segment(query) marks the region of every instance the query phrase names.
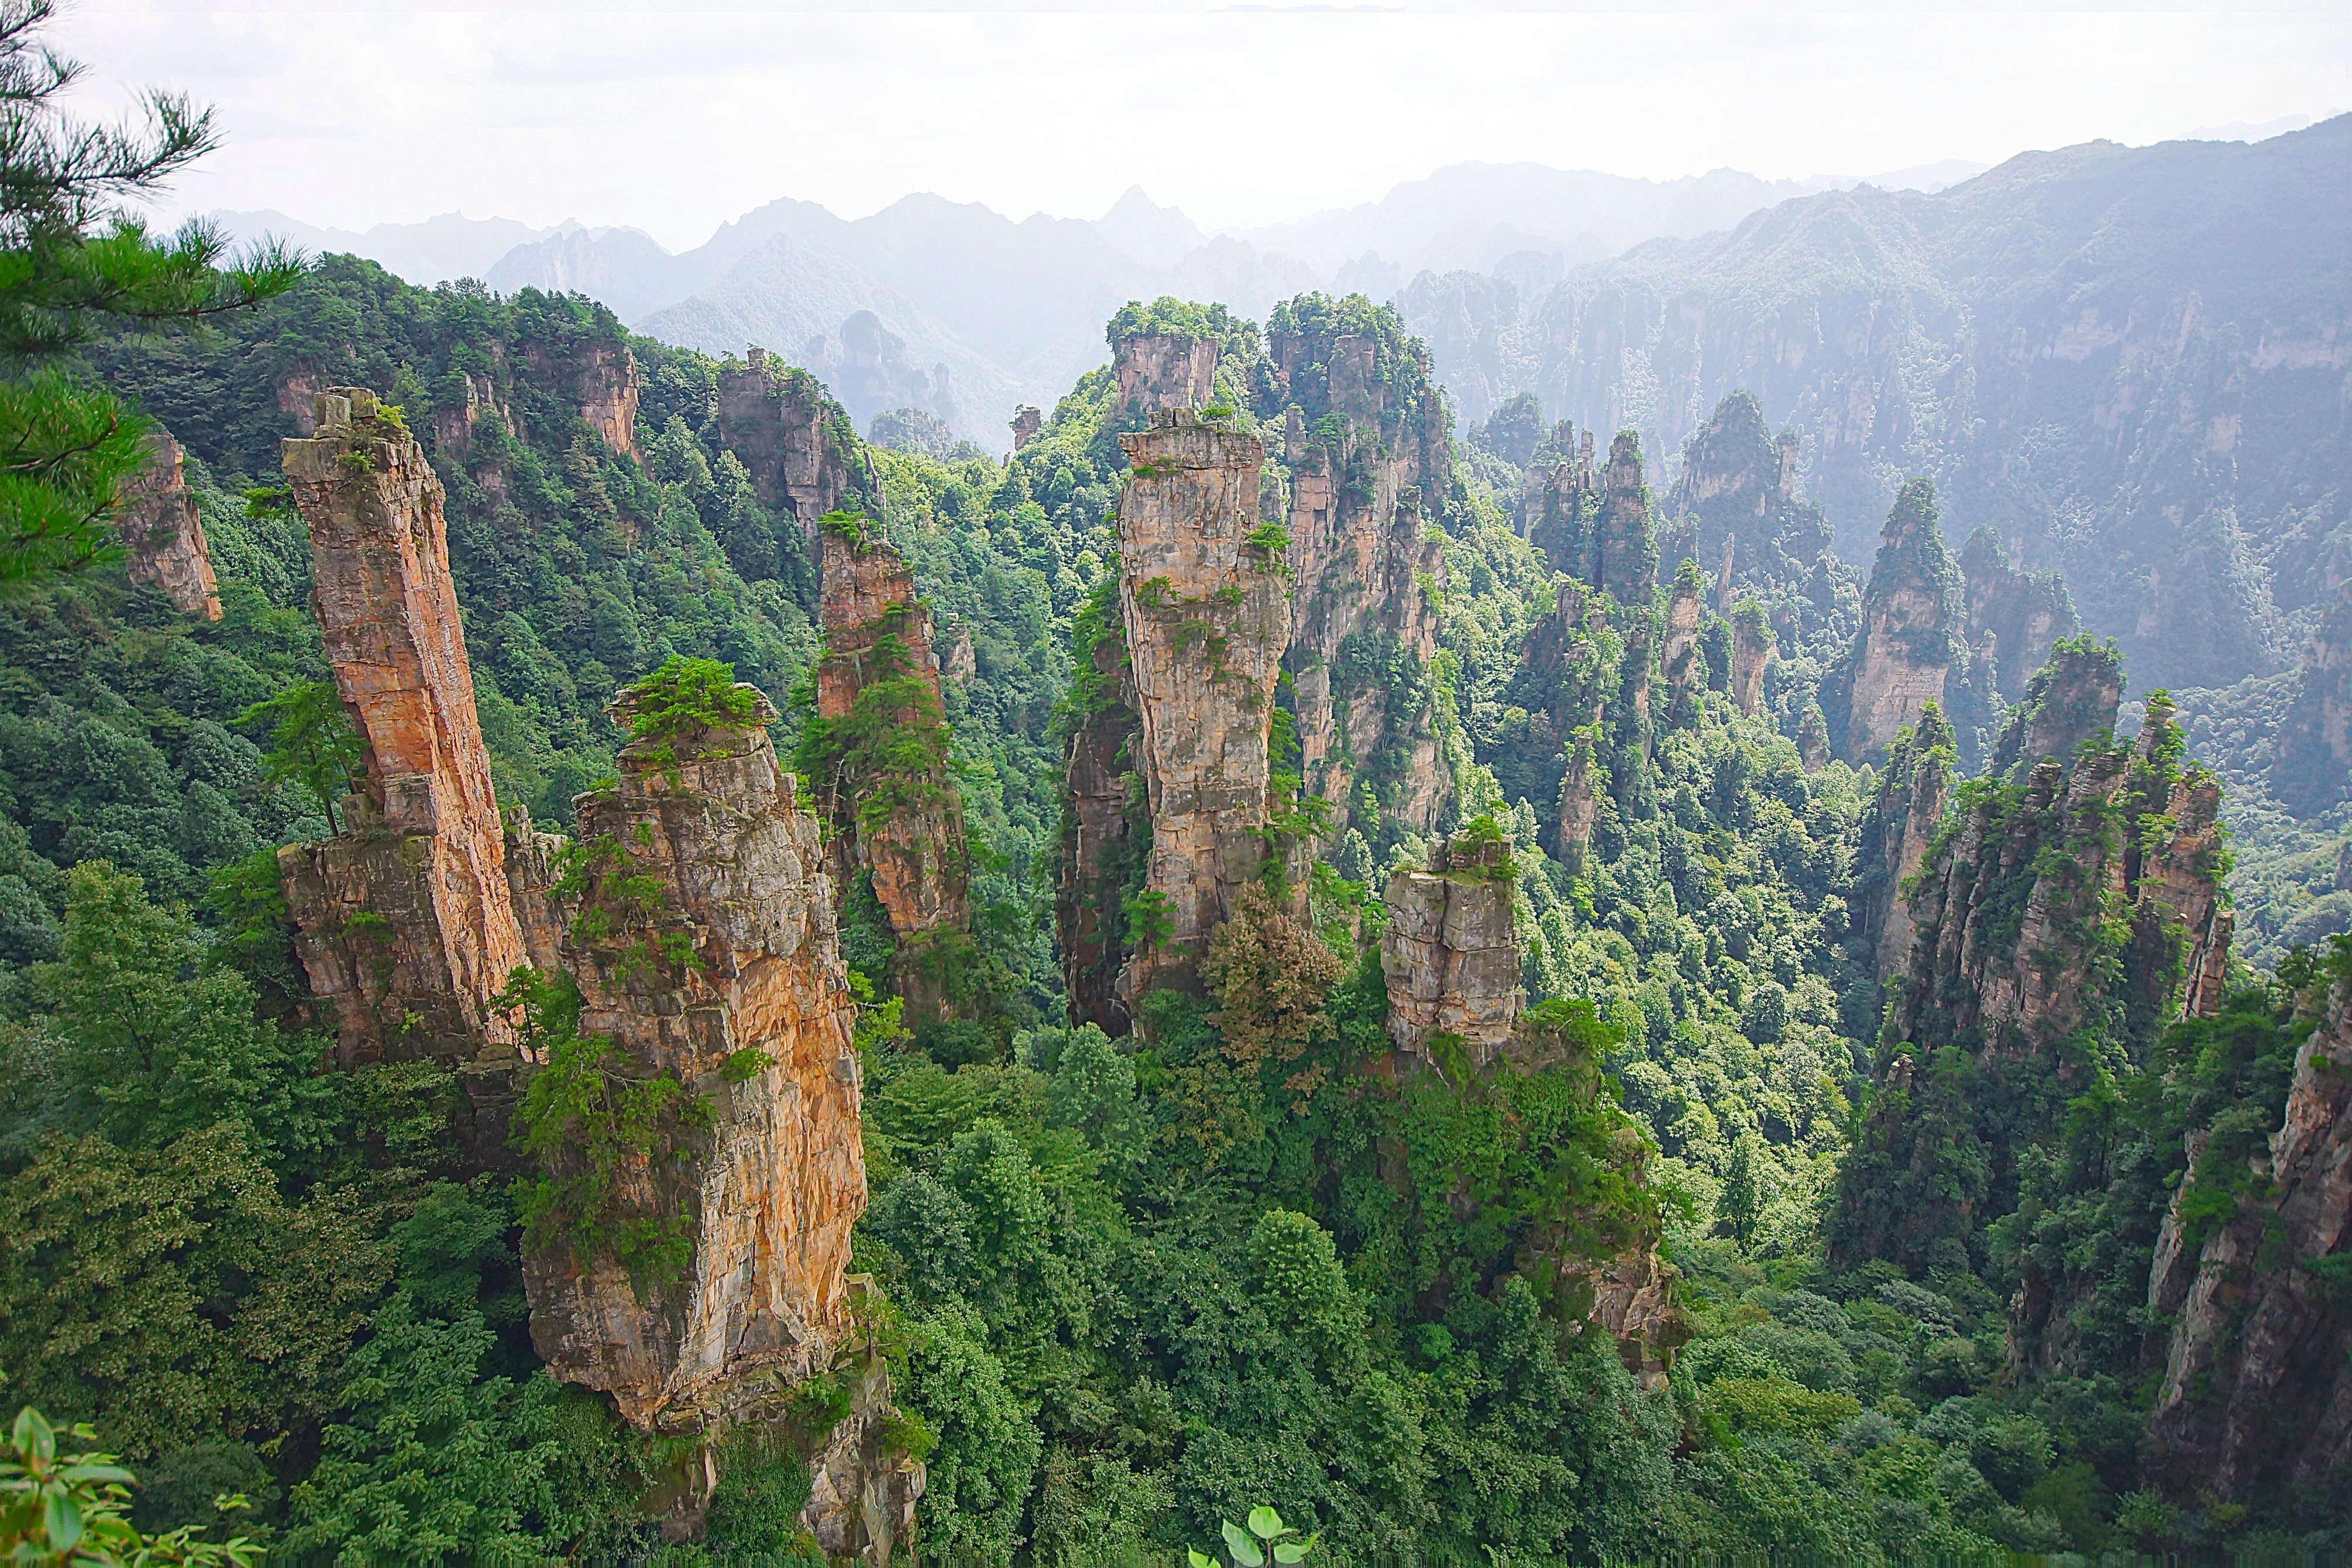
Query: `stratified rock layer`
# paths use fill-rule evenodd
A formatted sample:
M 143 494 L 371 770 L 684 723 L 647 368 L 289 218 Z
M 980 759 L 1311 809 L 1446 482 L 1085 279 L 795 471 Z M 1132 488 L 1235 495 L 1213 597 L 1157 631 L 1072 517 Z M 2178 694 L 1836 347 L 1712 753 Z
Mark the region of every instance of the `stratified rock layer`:
M 1892 746 L 1877 793 L 1863 823 L 1853 900 L 1860 918 L 1861 935 L 1874 953 L 1880 978 L 1901 972 L 1909 960 L 1916 924 L 1901 885 L 1919 872 L 1950 798 L 1954 777 L 1953 734 L 1937 708 L 1930 703 L 1916 727 L 1900 733 Z
M 1055 920 L 1070 1024 L 1093 1023 L 1117 1037 L 1127 1033 L 1131 1022 L 1118 987 L 1126 952 L 1121 891 L 1135 868 L 1136 830 L 1148 809 L 1138 700 L 1131 679 L 1123 620 L 1103 616 L 1097 601 L 1081 611 L 1081 631 L 1075 650 L 1087 665 L 1073 686 L 1074 715 L 1066 756 Z
M 580 1035 L 612 1040 L 633 1075 L 671 1076 L 708 1103 L 712 1120 L 685 1161 L 625 1163 L 615 1173 L 621 1205 L 659 1223 L 683 1217 L 692 1253 L 679 1279 L 651 1282 L 646 1301 L 610 1254 L 581 1258 L 561 1245 L 526 1257 L 533 1344 L 558 1378 L 610 1393 L 623 1415 L 638 1426 L 686 1431 L 735 1419 L 829 1363 L 847 1332 L 845 1271 L 852 1227 L 866 1205 L 852 999 L 840 953 L 818 820 L 798 805 L 763 727 L 699 731 L 623 749 L 618 788 L 581 797 L 578 832 L 593 871 L 583 896 L 604 919 L 571 921 L 561 953 L 583 996 Z M 657 900 L 614 893 L 622 886 L 660 889 Z M 755 722 L 774 717 L 761 699 Z
M 1155 333 L 1124 338 L 1115 345 L 1114 372 L 1120 402 L 1148 414 L 1165 409 L 1194 409 L 1213 402 L 1218 348 L 1213 338 L 1171 333 Z
M 317 398 L 315 439 L 285 441 L 285 468 L 312 541 L 315 612 L 339 692 L 366 745 L 364 795 L 350 803 L 351 828 L 325 844 L 287 847 L 278 862 L 311 991 L 332 1005 L 345 1060 L 469 1056 L 484 1034 L 479 1009 L 526 958 L 504 865 L 504 847 L 447 555 L 442 488 L 415 440 L 362 389 L 336 388 Z
M 1509 872 L 1509 842 L 1462 833 L 1442 843 L 1429 870 L 1401 868 L 1391 874 L 1383 897 L 1389 918 L 1381 937 L 1381 962 L 1390 1004 L 1388 1031 L 1399 1050 L 1427 1057 L 1434 1037 L 1444 1034 L 1461 1041 L 1474 1064 L 1482 1067 L 1506 1052 L 1525 1000 L 1520 986 L 1521 956 L 1516 921 L 1516 888 Z
M 2005 700 L 2019 701 L 2032 673 L 2040 669 L 2058 643 L 2078 632 L 2080 621 L 2059 573 L 2053 570 L 2028 574 L 2013 565 L 1997 532 L 1987 524 L 1974 529 L 1959 552 L 1967 611 L 1967 643 L 1978 648 L 1991 637 L 1999 689 Z
M 1207 424 L 1179 409 L 1155 415 L 1150 429 L 1120 437 L 1132 472 L 1118 513 L 1121 606 L 1141 728 L 1142 757 L 1151 809 L 1152 844 L 1144 892 L 1158 903 L 1159 931 L 1136 947 L 1121 988 L 1131 1002 L 1160 983 L 1186 984 L 1213 927 L 1230 916 L 1234 890 L 1256 877 L 1265 857 L 1270 706 L 1289 623 L 1288 586 L 1277 552 L 1258 536 L 1262 447 L 1255 435 Z
M 536 342 L 526 348 L 527 359 L 539 384 L 567 386 L 583 419 L 612 452 L 633 458 L 640 456 L 635 438 L 635 423 L 641 393 L 634 358 L 625 342 L 589 338 L 560 348 Z
M 161 588 L 180 612 L 217 622 L 222 614 L 207 542 L 195 500 L 184 483 L 184 450 L 167 434 L 159 432 L 147 440 L 145 464 L 124 489 L 114 529 L 125 550 L 127 573 L 132 582 Z

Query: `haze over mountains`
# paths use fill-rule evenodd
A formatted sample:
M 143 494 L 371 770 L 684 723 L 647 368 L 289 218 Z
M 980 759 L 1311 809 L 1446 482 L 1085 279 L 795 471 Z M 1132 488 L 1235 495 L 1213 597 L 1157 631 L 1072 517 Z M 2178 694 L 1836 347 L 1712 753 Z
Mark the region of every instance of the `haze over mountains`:
M 1398 186 L 1380 202 L 1316 213 L 1291 224 L 1209 235 L 1184 214 L 1131 188 L 1100 219 L 1008 218 L 983 206 L 914 194 L 866 218 L 845 221 L 814 203 L 780 198 L 721 226 L 703 246 L 674 255 L 639 229 L 564 224 L 551 229 L 449 214 L 415 225 L 379 225 L 363 234 L 319 228 L 278 212 L 214 214 L 235 236 L 279 235 L 315 251 L 362 254 L 414 282 L 476 276 L 505 293 L 528 286 L 589 294 L 640 331 L 719 353 L 759 342 L 817 370 L 861 422 L 885 407 L 921 406 L 990 445 L 1018 402 L 1049 403 L 1103 355 L 1099 323 L 1125 300 L 1166 293 L 1222 301 L 1250 317 L 1304 288 L 1338 288 L 1391 300 L 1419 272 L 1507 267 L 1517 276 L 1546 280 L 1647 239 L 1720 230 L 1782 199 L 1865 183 L 1854 176 L 1770 181 L 1727 168 L 1664 183 L 1524 164 L 1464 163 Z M 1949 162 L 1866 177 L 1882 188 L 1933 191 L 1982 171 L 1982 164 Z
M 2090 626 L 2123 639 L 2135 682 L 2210 688 L 2292 669 L 2352 566 L 2341 394 L 2352 348 L 2352 115 L 2281 135 L 2274 126 L 2214 127 L 2215 138 L 2132 149 L 2105 142 L 2017 157 L 1991 172 L 1950 163 L 1856 181 L 1767 182 L 1729 169 L 1664 184 L 1521 164 L 1455 164 L 1369 204 L 1268 228 L 1213 235 L 1132 188 L 1099 219 L 1012 218 L 922 194 L 855 221 L 789 197 L 756 208 L 680 255 L 637 230 L 445 218 L 352 235 L 306 229 L 275 214 L 220 215 L 232 231 L 277 231 L 317 249 L 355 249 L 415 279 L 474 275 L 505 294 L 528 287 L 590 295 L 648 336 L 723 355 L 756 342 L 816 372 L 863 427 L 887 408 L 919 407 L 994 450 L 1015 404 L 1052 405 L 1106 355 L 1100 326 L 1126 300 L 1166 295 L 1223 302 L 1250 319 L 1300 290 L 1360 291 L 1398 304 L 1466 425 L 1521 394 L 1601 437 L 1632 426 L 1670 478 L 1685 441 L 1727 393 L 1746 387 L 1801 438 L 1801 483 L 1824 507 L 1844 559 L 1868 560 L 1895 488 L 1914 473 L 1937 480 L 1953 538 L 1988 522 L 2023 566 L 2063 568 Z

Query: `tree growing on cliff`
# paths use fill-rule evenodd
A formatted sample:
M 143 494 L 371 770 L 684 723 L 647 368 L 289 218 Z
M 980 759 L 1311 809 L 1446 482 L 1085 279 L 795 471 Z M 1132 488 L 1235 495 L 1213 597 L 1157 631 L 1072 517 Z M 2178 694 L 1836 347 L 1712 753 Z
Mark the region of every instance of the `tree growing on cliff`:
M 53 0 L 0 0 L 0 583 L 89 566 L 108 542 L 104 524 L 121 486 L 142 461 L 149 423 L 112 393 L 65 365 L 71 350 L 103 334 L 155 330 L 257 303 L 291 287 L 302 268 L 299 257 L 273 247 L 223 269 L 227 243 L 216 229 L 193 222 L 167 239 L 152 236 L 124 204 L 157 192 L 174 175 L 220 142 L 209 110 L 179 95 L 150 91 L 142 100 L 145 125 L 99 126 L 65 118 L 55 101 L 84 71 L 36 39 L 55 11 Z

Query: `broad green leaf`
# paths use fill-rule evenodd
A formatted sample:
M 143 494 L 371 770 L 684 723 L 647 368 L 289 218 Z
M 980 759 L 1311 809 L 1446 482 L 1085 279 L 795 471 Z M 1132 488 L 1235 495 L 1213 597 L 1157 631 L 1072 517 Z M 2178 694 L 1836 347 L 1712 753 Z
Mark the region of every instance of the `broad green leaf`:
M 1299 1563 L 1307 1555 L 1308 1544 L 1304 1542 L 1282 1542 L 1273 1546 L 1272 1551 L 1275 1562 L 1278 1564 L 1295 1564 Z
M 81 1541 L 84 1530 L 80 1510 L 70 1495 L 61 1492 L 51 1492 L 44 1498 L 44 1521 L 51 1552 L 68 1552 Z
M 1229 1521 L 1221 1521 L 1223 1533 L 1233 1559 L 1242 1568 L 1263 1568 L 1265 1558 L 1257 1544 L 1241 1529 Z
M 1195 1549 L 1188 1549 L 1188 1558 L 1190 1568 L 1221 1568 L 1215 1559 Z
M 1269 1505 L 1257 1505 L 1249 1510 L 1247 1524 L 1250 1531 L 1263 1541 L 1269 1541 L 1285 1532 L 1286 1528 L 1276 1510 Z

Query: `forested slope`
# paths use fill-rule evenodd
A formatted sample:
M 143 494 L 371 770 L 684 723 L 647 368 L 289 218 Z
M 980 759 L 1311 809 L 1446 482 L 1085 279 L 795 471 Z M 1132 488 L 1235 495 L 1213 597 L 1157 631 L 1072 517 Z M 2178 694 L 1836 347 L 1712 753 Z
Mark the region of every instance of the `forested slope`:
M 2226 972 L 2216 947 L 2215 792 L 2157 703 L 2129 750 L 2105 710 L 2056 689 L 2117 656 L 2077 639 L 2032 684 L 1971 676 L 1964 573 L 1937 604 L 1935 693 L 1972 695 L 1989 773 L 1968 782 L 1942 700 L 1834 759 L 1821 703 L 1851 689 L 1893 585 L 1860 583 L 1727 408 L 1721 490 L 1654 492 L 1639 437 L 1483 429 L 1460 451 L 1425 350 L 1369 300 L 1300 297 L 1256 327 L 1172 300 L 1120 312 L 1111 349 L 1006 464 L 868 447 L 802 372 L 634 340 L 584 300 L 410 289 L 366 264 L 331 258 L 291 295 L 193 345 L 124 345 L 100 363 L 186 443 L 224 614 L 205 622 L 107 567 L 5 606 L 5 1031 L 0 1034 L 0 1364 L 11 1395 L 97 1426 L 142 1471 L 151 1522 L 204 1522 L 225 1489 L 291 1561 L 751 1560 L 809 1553 L 806 1452 L 849 1410 L 847 1387 L 812 1378 L 778 1426 L 712 1443 L 697 1540 L 660 1544 L 692 1452 L 548 1373 L 511 1160 L 468 1143 L 482 1100 L 447 1061 L 340 1066 L 295 960 L 270 846 L 325 836 L 324 803 L 261 781 L 270 727 L 247 706 L 327 671 L 277 447 L 327 386 L 369 387 L 404 412 L 446 490 L 449 559 L 499 805 L 588 838 L 612 801 L 658 797 L 664 765 L 601 713 L 673 656 L 723 661 L 770 699 L 785 757 L 814 727 L 827 557 L 845 530 L 897 551 L 926 601 L 971 873 L 975 1000 L 917 1020 L 885 993 L 894 936 L 868 869 L 840 885 L 870 1196 L 854 1257 L 888 1303 L 863 1321 L 906 1412 L 888 1441 L 928 1466 L 919 1548 L 955 1563 L 1170 1563 L 1260 1501 L 1318 1533 L 1316 1559 L 1598 1561 L 1776 1551 L 1873 1562 L 2025 1552 L 2345 1546 L 2324 1422 L 2217 1491 L 2183 1456 L 2221 1450 L 2147 1303 L 2152 1268 L 2184 1247 L 2299 1293 L 2267 1308 L 2287 1345 L 2342 1333 L 2340 1244 L 2242 1169 L 2283 1120 L 2322 1148 L 2335 1121 L 2305 1047 L 2343 1033 L 2342 958 Z M 1208 672 L 1244 593 L 1189 606 L 1118 574 L 1135 443 L 1162 434 L 1264 459 L 1243 540 L 1252 601 L 1288 605 L 1256 736 L 1263 845 L 1174 984 L 1097 1007 L 1130 959 L 1165 960 L 1148 857 L 1160 742 L 1121 701 L 1139 637 L 1164 635 Z M 1414 957 L 1386 928 L 1430 889 L 1501 922 L 1499 994 L 1433 988 L 1500 1027 L 1493 1052 L 1393 1014 Z M 1077 820 L 1099 806 L 1125 822 L 1133 858 L 1073 857 Z M 1656 1283 L 1643 1338 L 1606 1314 L 1630 1266 Z M 2011 1009 L 2017 1040 L 1985 1024 L 2000 978 L 2074 1009 Z M 2300 1263 L 2253 1263 L 2271 1204 Z M 2258 1399 L 2263 1368 L 2221 1352 L 2221 1384 Z M 2194 1310 L 2168 1296 L 2187 1357 L 2208 1354 Z

